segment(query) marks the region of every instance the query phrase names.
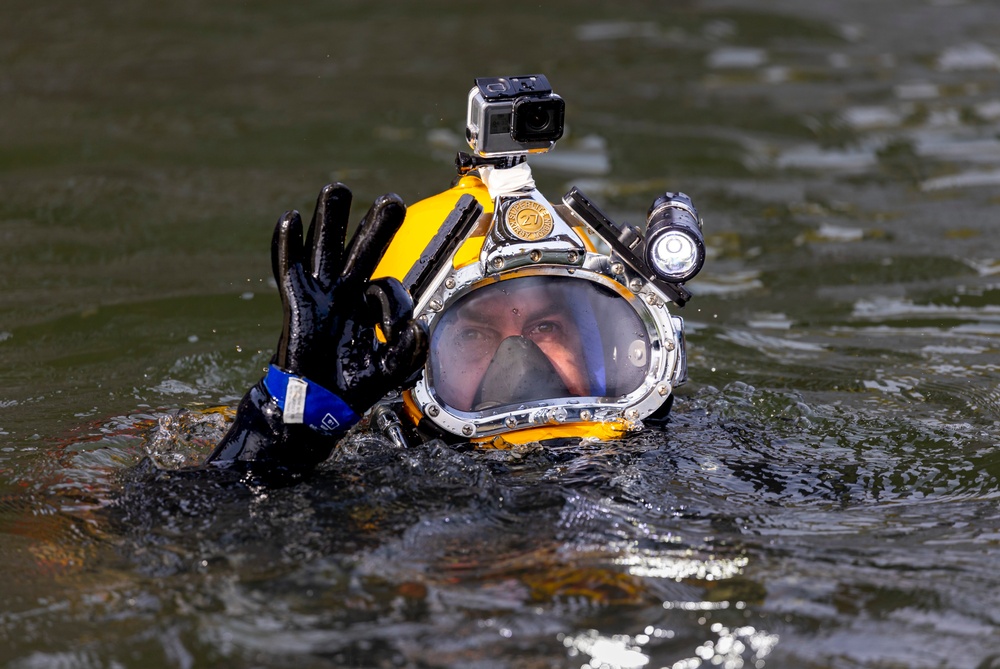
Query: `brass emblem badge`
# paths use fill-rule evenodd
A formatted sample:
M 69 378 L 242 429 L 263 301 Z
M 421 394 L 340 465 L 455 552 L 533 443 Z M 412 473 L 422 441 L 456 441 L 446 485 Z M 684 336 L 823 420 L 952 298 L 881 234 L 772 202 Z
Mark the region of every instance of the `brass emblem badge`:
M 506 215 L 506 224 L 510 231 L 520 239 L 528 241 L 536 241 L 547 237 L 553 230 L 553 218 L 545 206 L 533 200 L 527 199 L 521 199 L 513 203 L 508 209 Z

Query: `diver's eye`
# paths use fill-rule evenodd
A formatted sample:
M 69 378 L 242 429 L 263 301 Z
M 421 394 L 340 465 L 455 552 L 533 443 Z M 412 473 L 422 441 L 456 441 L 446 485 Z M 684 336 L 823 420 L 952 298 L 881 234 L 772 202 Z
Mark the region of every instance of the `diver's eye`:
M 474 359 L 489 355 L 495 350 L 498 343 L 498 333 L 491 329 L 477 326 L 466 326 L 457 329 L 451 341 L 454 348 L 453 354 L 469 359 Z
M 461 343 L 474 343 L 483 341 L 491 338 L 487 332 L 478 328 L 464 328 L 456 333 L 456 340 Z
M 561 324 L 554 320 L 546 320 L 532 324 L 526 331 L 525 336 L 534 340 L 547 340 L 563 336 L 563 328 Z

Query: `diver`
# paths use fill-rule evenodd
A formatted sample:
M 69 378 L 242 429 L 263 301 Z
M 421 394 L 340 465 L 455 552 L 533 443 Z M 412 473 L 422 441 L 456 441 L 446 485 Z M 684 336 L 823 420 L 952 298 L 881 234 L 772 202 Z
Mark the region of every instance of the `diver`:
M 208 459 L 209 465 L 260 464 L 296 470 L 309 469 L 328 457 L 341 437 L 367 413 L 371 424 L 402 447 L 416 439 L 439 438 L 500 446 L 565 437 L 616 438 L 641 427 L 643 419 L 668 413 L 675 388 L 687 380 L 683 320 L 669 312 L 668 304 L 682 306 L 691 296 L 683 284 L 697 274 L 706 259 L 701 219 L 686 194 L 666 192 L 652 203 L 644 233 L 634 226 L 614 223 L 575 187 L 555 206 L 536 189 L 526 157 L 551 150 L 563 134 L 565 104 L 543 75 L 477 78 L 468 98 L 467 139 L 474 154 L 458 153 L 456 180 L 450 189 L 406 208 L 398 195 L 377 198 L 346 245 L 352 193 L 340 183 L 323 188 L 307 233 L 298 212 L 288 211 L 277 221 L 270 254 L 283 308 L 283 328 L 267 374 L 242 399 L 232 426 Z

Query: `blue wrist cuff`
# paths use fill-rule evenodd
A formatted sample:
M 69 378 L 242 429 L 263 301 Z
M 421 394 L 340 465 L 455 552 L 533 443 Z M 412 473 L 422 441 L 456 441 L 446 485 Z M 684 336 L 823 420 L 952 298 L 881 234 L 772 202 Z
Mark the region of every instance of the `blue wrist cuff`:
M 325 388 L 305 378 L 285 372 L 271 364 L 264 380 L 264 385 L 282 410 L 285 424 L 304 424 L 321 434 L 333 436 L 343 434 L 361 418 L 339 397 Z

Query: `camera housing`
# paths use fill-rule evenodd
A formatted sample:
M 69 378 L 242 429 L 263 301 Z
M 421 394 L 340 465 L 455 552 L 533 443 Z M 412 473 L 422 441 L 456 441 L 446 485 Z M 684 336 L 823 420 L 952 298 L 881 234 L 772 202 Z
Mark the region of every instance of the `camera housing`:
M 486 157 L 545 152 L 551 150 L 563 134 L 564 126 L 565 104 L 562 98 L 552 92 L 547 78 L 542 74 L 505 77 L 483 77 L 474 79 L 476 86 L 469 91 L 466 135 L 470 146 L 477 155 Z

